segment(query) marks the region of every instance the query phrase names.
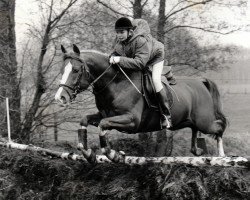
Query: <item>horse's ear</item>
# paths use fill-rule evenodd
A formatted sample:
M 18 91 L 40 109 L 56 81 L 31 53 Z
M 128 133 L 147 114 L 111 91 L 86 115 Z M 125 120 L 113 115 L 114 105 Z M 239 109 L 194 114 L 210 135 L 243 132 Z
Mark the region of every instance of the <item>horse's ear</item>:
M 64 54 L 67 53 L 67 52 L 63 45 L 61 45 L 61 49 Z
M 80 51 L 78 47 L 74 44 L 73 45 L 73 50 L 76 54 L 80 55 Z

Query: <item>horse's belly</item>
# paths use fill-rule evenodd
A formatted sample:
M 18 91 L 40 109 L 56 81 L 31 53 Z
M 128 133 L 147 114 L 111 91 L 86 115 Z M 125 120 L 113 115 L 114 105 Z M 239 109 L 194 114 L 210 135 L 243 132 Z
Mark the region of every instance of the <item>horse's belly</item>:
M 157 131 L 161 129 L 160 122 L 160 116 L 159 112 L 156 111 L 152 109 L 147 109 L 149 110 L 144 111 L 139 128 L 138 127 L 138 132 L 148 132 Z

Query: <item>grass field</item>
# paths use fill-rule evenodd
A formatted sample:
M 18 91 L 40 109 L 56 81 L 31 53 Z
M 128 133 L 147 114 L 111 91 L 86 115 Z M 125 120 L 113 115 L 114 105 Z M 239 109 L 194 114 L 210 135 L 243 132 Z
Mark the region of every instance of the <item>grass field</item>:
M 240 155 L 250 155 L 250 94 L 227 94 L 224 98 L 223 100 L 224 104 L 224 111 L 229 121 L 229 126 L 226 131 L 224 136 L 225 140 L 225 147 L 227 147 L 227 151 L 230 152 L 234 152 Z

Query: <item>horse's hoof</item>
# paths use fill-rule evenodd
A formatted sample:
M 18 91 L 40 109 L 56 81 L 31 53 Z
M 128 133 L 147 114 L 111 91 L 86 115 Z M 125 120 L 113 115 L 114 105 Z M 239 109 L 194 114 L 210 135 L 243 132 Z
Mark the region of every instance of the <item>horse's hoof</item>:
M 110 159 L 112 162 L 117 163 L 124 163 L 125 161 L 125 152 L 121 151 L 117 152 L 115 150 L 111 149 L 108 149 L 110 150 L 105 152 L 107 153 L 105 153 L 108 159 Z
M 78 150 L 82 150 L 84 148 L 82 143 L 78 143 L 77 148 Z
M 87 151 L 84 149 L 80 147 L 79 147 L 84 157 L 88 162 L 92 164 L 96 164 L 97 162 L 96 155 L 92 149 L 88 149 Z
M 97 162 L 96 155 L 92 149 L 88 149 L 89 152 L 90 150 L 90 156 L 87 158 L 86 158 L 88 162 L 92 164 L 96 164 Z
M 118 151 L 120 152 L 116 152 L 114 158 L 112 160 L 113 162 L 118 163 L 125 163 L 125 152 L 123 151 Z
M 191 149 L 191 153 L 195 155 L 195 156 L 199 156 L 203 155 L 204 152 L 203 149 L 199 148 L 195 148 L 197 149 Z
M 125 159 L 126 155 L 124 151 L 119 151 L 119 156 L 120 162 L 125 163 Z

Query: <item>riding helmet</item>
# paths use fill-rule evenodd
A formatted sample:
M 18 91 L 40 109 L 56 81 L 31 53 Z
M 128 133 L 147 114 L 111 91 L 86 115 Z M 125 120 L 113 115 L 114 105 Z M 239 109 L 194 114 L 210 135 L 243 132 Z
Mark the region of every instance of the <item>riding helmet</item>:
M 122 17 L 118 19 L 115 24 L 115 30 L 123 30 L 132 29 L 133 27 L 132 23 L 129 19 L 125 17 Z

